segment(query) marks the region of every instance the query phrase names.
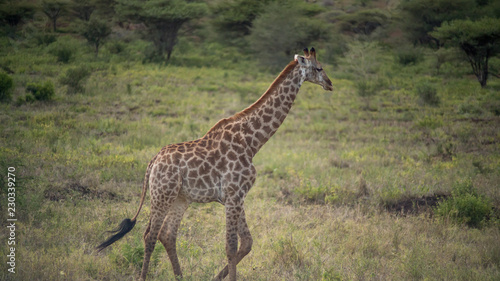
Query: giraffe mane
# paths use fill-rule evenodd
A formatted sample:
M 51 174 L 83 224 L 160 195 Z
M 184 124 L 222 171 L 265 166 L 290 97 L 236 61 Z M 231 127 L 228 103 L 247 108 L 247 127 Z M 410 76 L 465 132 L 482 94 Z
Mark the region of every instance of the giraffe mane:
M 278 76 L 273 82 L 262 96 L 255 102 L 243 110 L 237 113 L 230 117 L 222 119 L 215 124 L 205 135 L 206 136 L 217 131 L 223 127 L 227 124 L 233 122 L 238 119 L 243 118 L 253 111 L 253 110 L 261 105 L 265 102 L 267 97 L 271 95 L 280 85 L 286 78 L 288 74 L 292 72 L 298 64 L 297 60 L 293 60 L 284 68 Z

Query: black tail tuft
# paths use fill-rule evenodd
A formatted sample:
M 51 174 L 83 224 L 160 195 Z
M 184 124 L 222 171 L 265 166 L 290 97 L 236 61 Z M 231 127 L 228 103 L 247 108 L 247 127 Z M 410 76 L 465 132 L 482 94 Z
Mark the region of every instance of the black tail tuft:
M 120 239 L 133 229 L 134 225 L 135 227 L 136 220 L 126 219 L 124 219 L 120 224 L 117 229 L 110 231 L 107 232 L 111 233 L 115 233 L 114 235 L 110 237 L 96 248 L 99 252 L 101 251 L 115 242 Z

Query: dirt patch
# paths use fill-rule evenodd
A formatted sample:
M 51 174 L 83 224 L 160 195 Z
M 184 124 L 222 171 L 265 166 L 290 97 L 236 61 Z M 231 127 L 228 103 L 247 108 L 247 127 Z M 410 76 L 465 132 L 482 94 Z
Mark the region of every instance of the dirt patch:
M 418 214 L 430 211 L 434 207 L 436 206 L 442 201 L 449 197 L 449 195 L 443 194 L 437 194 L 433 195 L 414 198 L 410 198 L 398 201 L 394 203 L 388 204 L 385 207 L 388 212 L 404 215 Z
M 99 190 L 98 188 L 86 186 L 79 183 L 74 182 L 63 186 L 55 186 L 48 188 L 44 192 L 44 197 L 52 201 L 71 200 L 76 200 L 80 199 L 89 200 L 98 199 L 111 200 L 116 199 L 117 195 L 113 192 L 108 191 L 104 190 Z

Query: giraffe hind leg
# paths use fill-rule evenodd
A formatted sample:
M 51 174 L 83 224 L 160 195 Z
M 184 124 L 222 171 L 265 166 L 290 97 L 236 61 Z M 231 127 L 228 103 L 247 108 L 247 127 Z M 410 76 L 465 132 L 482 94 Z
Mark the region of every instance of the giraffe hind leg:
M 182 279 L 182 273 L 176 250 L 176 244 L 177 232 L 181 222 L 184 213 L 189 206 L 189 202 L 179 196 L 174 202 L 170 208 L 167 217 L 166 217 L 160 232 L 159 239 L 164 246 L 171 262 L 174 273 L 177 279 Z

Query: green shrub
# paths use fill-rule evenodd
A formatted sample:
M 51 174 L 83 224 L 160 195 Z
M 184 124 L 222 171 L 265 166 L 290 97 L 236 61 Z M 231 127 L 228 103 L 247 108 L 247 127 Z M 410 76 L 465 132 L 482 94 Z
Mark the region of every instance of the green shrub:
M 55 93 L 54 86 L 51 81 L 47 81 L 42 84 L 29 83 L 26 88 L 27 92 L 30 92 L 36 100 L 42 100 L 46 101 L 50 100 L 54 97 Z M 29 100 L 28 95 L 27 97 L 27 101 Z
M 478 194 L 472 184 L 471 180 L 466 180 L 457 183 L 454 185 L 451 198 L 439 203 L 435 210 L 436 214 L 441 217 L 448 218 L 458 223 L 464 223 L 472 227 L 479 227 L 487 220 L 489 215 L 491 214 L 492 206 L 491 202 L 486 198 Z
M 400 64 L 404 66 L 413 65 L 417 64 L 418 62 L 422 60 L 422 54 L 420 50 L 415 48 L 406 46 L 407 47 L 402 47 L 396 50 L 396 58 L 399 63 Z
M 11 91 L 14 85 L 13 80 L 8 74 L 4 73 L 0 73 L 0 102 L 6 101 L 10 101 L 11 99 Z
M 90 71 L 87 67 L 83 66 L 79 66 L 72 68 L 68 69 L 59 79 L 60 83 L 67 86 L 68 90 L 68 93 L 79 93 L 77 92 L 83 93 L 85 90 L 83 83 L 87 80 L 90 75 Z
M 60 37 L 57 42 L 51 43 L 48 48 L 48 52 L 56 57 L 57 61 L 65 64 L 71 62 L 75 56 L 80 46 L 80 44 L 78 40 L 71 38 Z
M 51 33 L 37 33 L 33 35 L 33 37 L 35 41 L 38 46 L 47 46 L 57 41 L 57 38 L 55 34 Z
M 364 80 L 363 80 L 356 82 L 355 85 L 357 89 L 357 93 L 360 97 L 367 98 L 375 95 L 377 92 L 375 85 L 372 82 Z
M 421 82 L 421 83 L 417 85 L 415 89 L 417 94 L 419 98 L 419 102 L 422 104 L 425 104 L 433 106 L 437 106 L 440 104 L 440 100 L 438 96 L 437 95 L 437 90 L 435 86 L 427 82 Z
M 116 40 L 108 43 L 106 47 L 110 53 L 114 54 L 118 54 L 122 53 L 125 49 L 125 45 L 120 41 L 116 41 Z

